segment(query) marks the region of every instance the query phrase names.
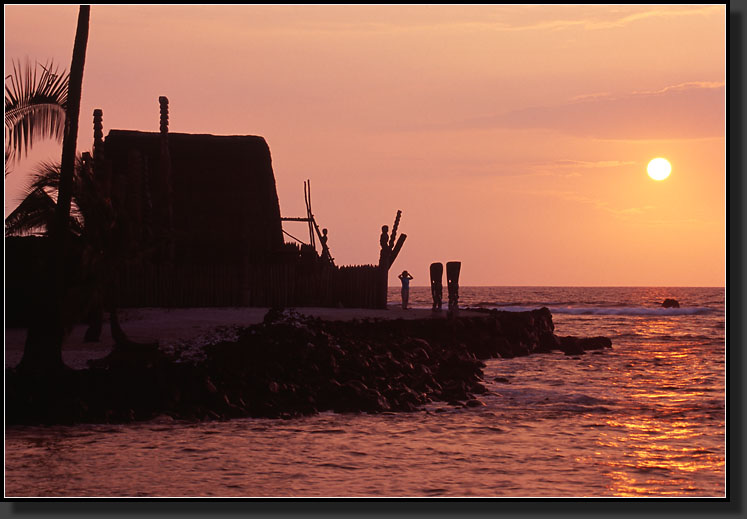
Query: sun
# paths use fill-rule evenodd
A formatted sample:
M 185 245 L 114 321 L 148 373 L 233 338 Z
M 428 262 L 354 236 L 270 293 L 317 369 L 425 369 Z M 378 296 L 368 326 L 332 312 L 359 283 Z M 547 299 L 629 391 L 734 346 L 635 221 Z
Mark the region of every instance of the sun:
M 648 163 L 647 170 L 649 176 L 653 179 L 659 181 L 666 179 L 670 174 L 672 169 L 671 165 L 667 159 L 663 158 L 654 158 Z

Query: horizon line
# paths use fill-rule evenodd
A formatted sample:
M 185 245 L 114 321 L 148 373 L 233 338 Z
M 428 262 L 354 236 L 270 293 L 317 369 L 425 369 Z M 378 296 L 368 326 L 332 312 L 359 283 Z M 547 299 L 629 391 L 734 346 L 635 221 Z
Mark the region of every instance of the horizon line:
M 459 285 L 460 288 L 701 288 L 726 289 L 726 286 L 698 285 Z M 410 288 L 430 288 L 430 285 L 410 285 Z M 402 288 L 397 285 L 388 285 L 388 288 Z

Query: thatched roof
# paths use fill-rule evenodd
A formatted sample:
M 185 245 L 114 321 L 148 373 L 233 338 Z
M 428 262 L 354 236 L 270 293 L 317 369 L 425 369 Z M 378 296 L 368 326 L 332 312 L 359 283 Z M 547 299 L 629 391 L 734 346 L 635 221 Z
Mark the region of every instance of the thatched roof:
M 168 133 L 173 195 L 173 224 L 179 261 L 239 261 L 247 255 L 253 260 L 265 260 L 283 245 L 279 205 L 269 147 L 263 137 L 256 136 L 220 136 L 196 134 Z M 163 181 L 163 165 L 160 133 L 122 130 L 111 130 L 105 141 L 105 156 L 111 167 L 114 193 L 125 193 L 131 218 L 140 224 L 151 222 L 157 227 L 165 225 L 164 208 L 167 203 L 167 188 Z

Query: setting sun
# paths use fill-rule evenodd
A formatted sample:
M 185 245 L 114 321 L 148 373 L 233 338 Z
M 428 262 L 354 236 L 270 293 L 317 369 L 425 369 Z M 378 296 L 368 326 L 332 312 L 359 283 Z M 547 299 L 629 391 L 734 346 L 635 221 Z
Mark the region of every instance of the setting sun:
M 670 175 L 672 167 L 668 160 L 661 158 L 655 158 L 648 163 L 647 169 L 648 175 L 653 179 L 659 181 L 666 179 Z

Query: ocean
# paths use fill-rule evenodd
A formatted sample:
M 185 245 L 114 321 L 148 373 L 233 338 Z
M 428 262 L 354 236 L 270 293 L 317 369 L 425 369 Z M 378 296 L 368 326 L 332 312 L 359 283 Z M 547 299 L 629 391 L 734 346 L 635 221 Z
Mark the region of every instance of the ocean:
M 136 497 L 638 497 L 725 497 L 726 417 L 725 288 L 607 287 L 460 287 L 460 305 L 514 311 L 549 307 L 557 335 L 608 336 L 613 348 L 570 357 L 558 352 L 487 361 L 483 378 L 490 393 L 479 396 L 486 406 L 466 408 L 435 402 L 414 413 L 342 414 L 327 413 L 289 420 L 249 419 L 197 423 L 175 422 L 166 416 L 149 422 L 120 425 L 89 425 L 42 427 L 14 426 L 5 429 L 5 496 Z M 429 287 L 410 287 L 410 307 L 431 308 Z M 399 305 L 399 288 L 391 287 L 388 304 Z M 677 299 L 681 308 L 661 308 L 665 298 Z

